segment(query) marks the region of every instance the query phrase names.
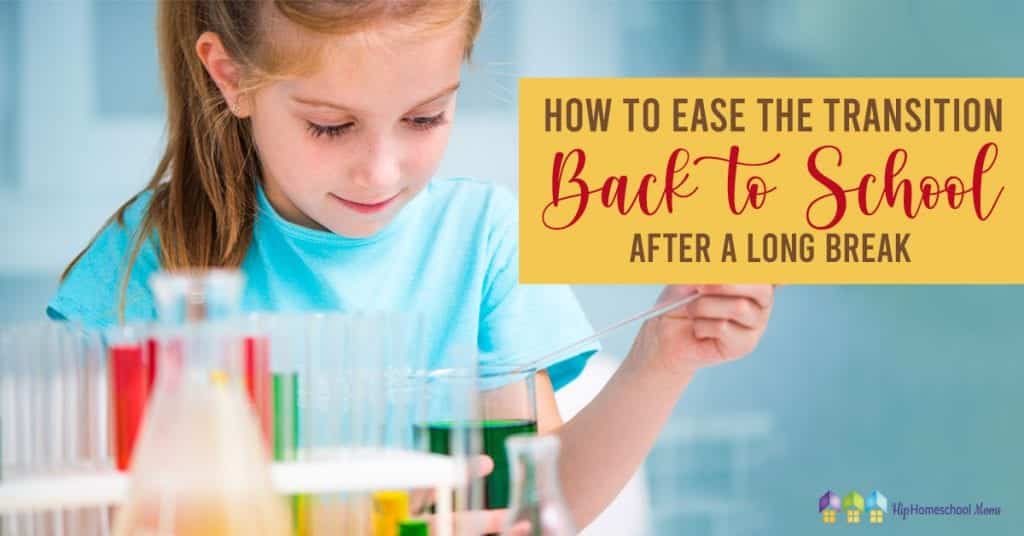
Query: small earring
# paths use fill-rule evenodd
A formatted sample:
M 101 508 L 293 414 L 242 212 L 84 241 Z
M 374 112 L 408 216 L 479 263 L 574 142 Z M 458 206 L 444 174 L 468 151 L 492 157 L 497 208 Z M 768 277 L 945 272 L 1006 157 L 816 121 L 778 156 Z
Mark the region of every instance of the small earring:
M 237 115 L 240 113 L 240 108 L 236 100 L 230 104 L 229 108 L 232 114 Z

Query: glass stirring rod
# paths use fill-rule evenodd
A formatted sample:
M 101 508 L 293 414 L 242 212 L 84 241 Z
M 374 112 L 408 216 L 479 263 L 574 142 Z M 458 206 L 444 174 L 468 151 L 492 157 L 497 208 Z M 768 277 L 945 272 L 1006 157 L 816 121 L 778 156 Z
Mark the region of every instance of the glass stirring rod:
M 551 363 L 555 360 L 582 346 L 598 340 L 610 333 L 624 326 L 637 321 L 642 321 L 656 317 L 690 303 L 700 296 L 700 292 L 694 292 L 664 304 L 657 304 L 651 308 L 619 321 L 585 337 L 549 353 L 524 365 L 520 366 L 517 370 L 525 370 L 538 369 Z

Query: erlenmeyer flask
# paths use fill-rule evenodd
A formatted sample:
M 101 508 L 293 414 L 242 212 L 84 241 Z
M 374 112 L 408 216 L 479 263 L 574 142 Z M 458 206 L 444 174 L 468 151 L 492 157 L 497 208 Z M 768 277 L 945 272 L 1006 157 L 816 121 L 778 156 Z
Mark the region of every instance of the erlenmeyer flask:
M 165 311 L 174 310 L 169 304 L 174 301 L 186 306 L 184 315 L 162 324 L 157 342 L 159 356 L 174 355 L 181 368 L 172 374 L 164 367 L 158 368 L 156 389 L 147 412 L 133 459 L 128 496 L 117 517 L 115 535 L 177 536 L 208 535 L 248 536 L 252 535 L 287 536 L 291 527 L 285 502 L 272 489 L 269 473 L 268 456 L 258 422 L 244 394 L 244 371 L 239 357 L 243 350 L 239 327 L 232 313 L 232 292 L 237 305 L 240 275 L 219 273 L 212 279 L 199 274 L 188 275 L 196 284 L 183 285 L 179 274 L 159 274 L 152 283 Z M 169 291 L 176 285 L 185 296 Z
M 509 536 L 570 536 L 578 533 L 560 488 L 558 468 L 559 440 L 555 435 L 538 436 L 515 436 L 507 439 L 506 445 L 513 475 L 512 496 L 508 517 L 502 534 Z

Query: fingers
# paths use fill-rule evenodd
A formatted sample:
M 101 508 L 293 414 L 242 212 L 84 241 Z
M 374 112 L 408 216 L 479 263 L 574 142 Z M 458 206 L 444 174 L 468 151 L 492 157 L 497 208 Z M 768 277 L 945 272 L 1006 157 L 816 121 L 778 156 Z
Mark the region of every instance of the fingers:
M 692 285 L 666 285 L 660 293 L 656 303 L 667 303 L 676 299 L 684 297 L 699 291 L 700 286 Z
M 715 296 L 751 299 L 759 308 L 770 309 L 773 303 L 776 285 L 758 285 L 667 285 L 662 291 L 656 303 L 665 303 L 692 294 L 696 291 L 701 296 L 695 301 L 699 301 L 709 296 Z
M 758 329 L 764 327 L 773 302 L 774 290 L 771 285 L 707 285 L 700 288 L 700 297 L 682 308 L 666 313 L 667 317 L 681 319 L 705 319 L 730 321 L 743 328 Z
M 531 524 L 527 521 L 523 520 L 515 523 L 508 531 L 509 536 L 530 536 L 531 532 Z
M 497 509 L 493 510 L 486 510 L 457 512 L 453 514 L 454 526 L 454 533 L 480 535 L 500 533 L 503 529 L 505 521 L 509 513 L 508 509 Z M 529 534 L 529 523 L 525 524 L 525 533 L 522 529 L 524 525 L 522 521 L 513 527 L 512 534 Z M 437 530 L 435 515 L 422 516 L 430 525 L 430 532 L 434 534 Z
M 756 346 L 759 336 L 757 329 L 744 327 L 730 320 L 718 319 L 695 319 L 692 324 L 694 335 L 701 344 L 715 350 L 718 355 L 733 357 L 738 357 L 750 353 Z
M 480 455 L 475 457 L 470 461 L 468 469 L 467 481 L 478 478 L 482 478 L 490 474 L 494 468 L 493 460 L 488 455 Z M 433 489 L 424 489 L 422 490 L 412 490 L 409 497 L 410 511 L 414 512 L 419 512 L 434 504 L 435 496 Z
M 420 490 L 412 490 L 409 495 L 409 506 L 410 512 L 417 513 L 424 511 L 424 510 L 435 502 L 435 489 L 422 489 Z
M 703 296 L 686 306 L 686 315 L 694 319 L 701 319 L 731 321 L 742 327 L 754 329 L 761 325 L 767 310 L 758 304 L 755 300 L 745 297 L 715 296 Z
M 469 470 L 470 474 L 470 478 L 478 478 L 487 476 L 493 471 L 494 467 L 493 459 L 486 455 L 478 455 L 471 461 Z
M 708 285 L 700 287 L 701 296 L 686 307 L 684 312 L 692 321 L 693 334 L 710 355 L 718 355 L 736 357 L 748 354 L 754 350 L 762 332 L 766 328 L 774 297 L 774 287 L 770 285 Z
M 700 340 L 707 339 L 728 339 L 732 332 L 747 328 L 741 328 L 728 320 L 722 319 L 695 319 L 692 324 L 695 337 Z
M 768 308 L 772 305 L 774 294 L 774 285 L 700 285 L 699 290 L 702 295 L 711 295 L 741 297 L 752 299 L 762 308 Z
M 497 510 L 488 510 L 460 513 L 455 515 L 457 528 L 465 527 L 464 523 L 469 523 L 471 527 L 480 527 L 480 534 L 485 534 L 500 533 L 503 527 L 506 518 L 509 513 L 507 509 L 501 509 Z M 458 533 L 463 533 L 460 529 Z

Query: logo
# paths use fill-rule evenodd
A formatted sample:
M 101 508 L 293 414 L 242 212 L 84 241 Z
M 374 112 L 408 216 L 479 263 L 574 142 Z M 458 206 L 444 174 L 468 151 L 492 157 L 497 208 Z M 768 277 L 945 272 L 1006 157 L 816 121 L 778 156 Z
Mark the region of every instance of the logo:
M 825 494 L 820 497 L 818 509 L 822 516 L 823 523 L 829 525 L 836 524 L 837 516 L 840 511 L 844 511 L 847 524 L 860 524 L 864 510 L 868 512 L 868 519 L 870 524 L 880 524 L 884 522 L 885 513 L 888 508 L 888 498 L 876 489 L 868 495 L 866 502 L 864 497 L 856 491 L 851 491 L 840 499 L 839 495 L 829 489 Z
M 893 518 L 902 521 L 915 517 L 963 517 L 982 518 L 1001 515 L 1003 510 L 1002 505 L 976 501 L 973 505 L 969 502 L 960 504 L 946 503 L 923 503 L 896 501 L 891 504 L 887 497 L 877 490 L 872 491 L 866 498 L 856 491 L 851 491 L 841 497 L 832 490 L 828 490 L 818 501 L 818 510 L 825 525 L 835 525 L 842 511 L 847 524 L 860 524 L 866 510 L 869 524 L 884 524 L 887 510 Z

